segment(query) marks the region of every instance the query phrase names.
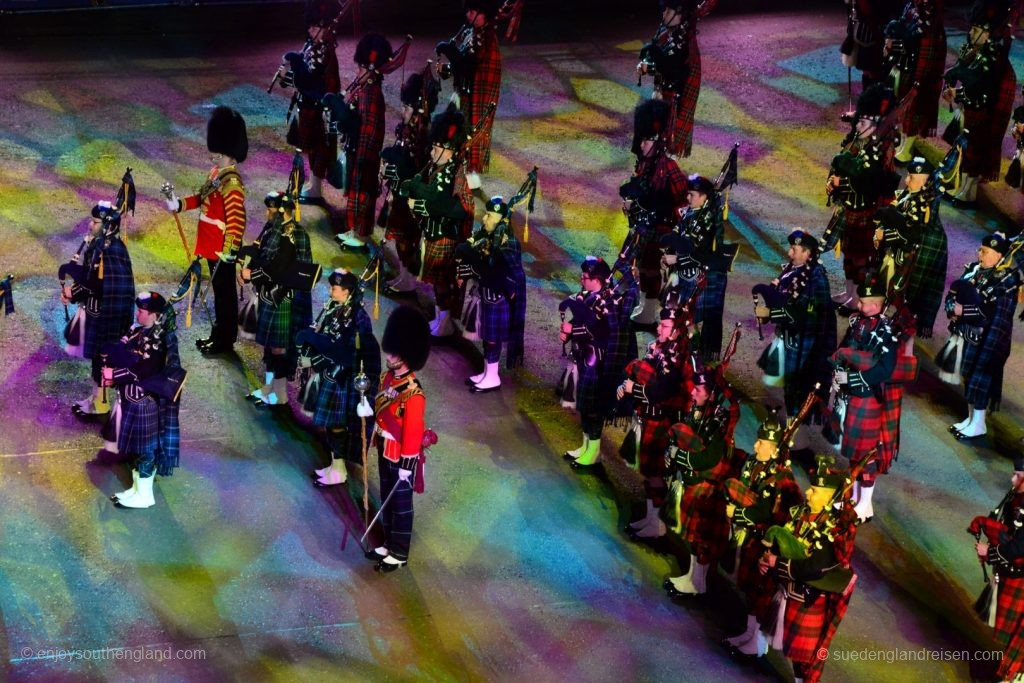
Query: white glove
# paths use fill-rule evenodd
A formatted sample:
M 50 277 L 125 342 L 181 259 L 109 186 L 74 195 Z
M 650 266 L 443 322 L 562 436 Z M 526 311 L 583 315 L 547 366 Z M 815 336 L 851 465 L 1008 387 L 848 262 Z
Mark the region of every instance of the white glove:
M 235 255 L 230 253 L 220 252 L 216 252 L 218 259 L 223 261 L 227 263 L 231 263 L 235 261 Z
M 373 407 L 369 403 L 367 398 L 364 395 L 357 406 L 357 416 L 364 418 L 373 417 Z
M 409 202 L 410 210 L 415 214 L 422 216 L 430 216 L 426 206 L 426 201 L 421 199 L 410 199 Z
M 413 470 L 403 469 L 399 469 L 398 476 L 400 481 L 408 482 L 411 478 L 413 474 Z
M 179 213 L 182 209 L 181 201 L 176 195 L 172 194 L 169 198 L 165 200 L 165 205 L 168 211 L 175 213 Z

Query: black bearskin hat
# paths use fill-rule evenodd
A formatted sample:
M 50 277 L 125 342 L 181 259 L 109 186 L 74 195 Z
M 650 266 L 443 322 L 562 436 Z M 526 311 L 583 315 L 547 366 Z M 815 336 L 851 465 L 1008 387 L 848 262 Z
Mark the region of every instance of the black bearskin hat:
M 356 47 L 353 60 L 358 65 L 378 69 L 389 61 L 394 53 L 391 45 L 385 36 L 378 33 L 368 33 L 360 40 Z
M 465 11 L 473 10 L 481 13 L 485 15 L 490 19 L 494 19 L 503 4 L 501 0 L 464 0 L 463 6 Z
M 450 103 L 445 111 L 434 116 L 431 122 L 430 131 L 430 143 L 453 149 L 461 148 L 467 137 L 466 124 L 464 114 L 456 108 L 454 104 Z
M 631 149 L 634 155 L 640 156 L 640 143 L 644 140 L 661 136 L 667 133 L 668 124 L 671 112 L 671 106 L 665 100 L 651 100 L 644 101 L 634 109 L 634 135 Z
M 157 292 L 147 291 L 138 294 L 135 300 L 135 305 L 141 310 L 156 313 L 162 313 L 167 306 L 167 300 Z
M 423 74 L 419 72 L 414 72 L 407 78 L 400 91 L 400 99 L 403 105 L 408 105 L 415 109 L 422 108 L 428 115 L 432 114 L 438 103 L 439 93 L 438 82 L 432 78 L 427 82 L 425 90 Z
M 399 306 L 389 316 L 380 344 L 382 352 L 401 358 L 412 372 L 423 368 L 428 358 L 430 350 L 430 327 L 425 317 L 416 309 L 406 306 Z
M 971 9 L 969 20 L 969 26 L 978 27 L 988 31 L 992 34 L 1003 34 L 1007 28 L 1010 3 L 1006 0 L 978 0 Z
M 339 4 L 337 0 L 307 0 L 304 12 L 304 22 L 306 27 L 317 26 L 325 26 L 332 21 L 339 11 Z
M 248 142 L 245 122 L 241 114 L 229 107 L 223 106 L 218 106 L 213 111 L 208 122 L 207 133 L 207 145 L 209 152 L 223 154 L 239 162 L 244 162 L 247 157 L 248 149 Z
M 873 118 L 877 120 L 888 114 L 897 103 L 894 91 L 890 88 L 880 83 L 876 83 L 865 90 L 858 98 L 854 123 L 856 126 L 856 120 L 862 118 Z

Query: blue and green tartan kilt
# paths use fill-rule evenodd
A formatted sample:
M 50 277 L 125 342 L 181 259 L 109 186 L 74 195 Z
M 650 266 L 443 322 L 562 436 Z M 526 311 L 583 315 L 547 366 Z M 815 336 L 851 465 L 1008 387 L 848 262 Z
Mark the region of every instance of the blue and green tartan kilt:
M 704 288 L 698 296 L 696 301 L 695 322 L 701 322 L 717 319 L 720 325 L 724 310 L 728 273 L 709 271 Z
M 146 396 L 139 402 L 130 401 L 122 395 L 120 400 L 121 420 L 120 429 L 117 440 L 119 452 L 126 455 L 130 454 L 142 457 L 155 458 L 159 443 L 159 420 L 158 407 L 155 400 L 150 396 Z
M 313 418 L 314 426 L 326 428 L 338 427 L 346 425 L 349 413 L 354 413 L 358 400 L 358 394 L 349 382 L 342 384 L 321 373 L 317 400 Z
M 577 365 L 579 372 L 579 377 L 576 395 L 576 410 L 582 415 L 603 414 L 606 407 L 605 402 L 601 400 L 601 363 L 590 366 L 585 363 L 577 361 Z
M 291 344 L 293 331 L 291 321 L 292 301 L 287 299 L 276 305 L 261 298 L 259 308 L 259 321 L 256 336 L 257 343 L 272 348 L 288 348 Z
M 479 333 L 482 340 L 490 342 L 507 342 L 509 338 L 509 329 L 510 307 L 507 298 L 501 297 L 496 303 L 490 303 L 482 299 L 481 304 L 480 326 Z

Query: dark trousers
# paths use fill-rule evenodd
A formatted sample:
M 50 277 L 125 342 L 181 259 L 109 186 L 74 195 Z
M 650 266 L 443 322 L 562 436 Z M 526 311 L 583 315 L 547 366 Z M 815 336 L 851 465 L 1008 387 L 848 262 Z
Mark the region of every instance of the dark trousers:
M 381 521 L 384 528 L 384 546 L 395 559 L 404 561 L 408 559 L 413 524 L 413 492 L 412 487 L 415 476 L 415 472 L 408 482 L 399 482 L 399 463 L 394 463 L 380 455 L 378 459 L 378 465 L 380 476 L 380 493 L 383 502 L 397 484 L 397 488 L 381 514 Z
M 237 339 L 238 327 L 238 295 L 236 281 L 236 266 L 234 262 L 221 262 L 217 267 L 218 261 L 207 259 L 212 281 L 211 285 L 214 301 L 214 319 L 210 339 L 214 345 L 229 347 L 233 345 Z

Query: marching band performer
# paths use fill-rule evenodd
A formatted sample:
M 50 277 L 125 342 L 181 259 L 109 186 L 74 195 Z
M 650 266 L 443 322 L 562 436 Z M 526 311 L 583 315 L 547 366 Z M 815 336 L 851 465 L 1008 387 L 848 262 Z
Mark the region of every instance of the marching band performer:
M 481 291 L 480 336 L 483 340 L 485 364 L 484 371 L 465 379 L 471 393 L 484 393 L 500 389 L 501 383 L 498 368 L 503 343 L 507 345 L 506 366 L 510 368 L 523 365 L 526 311 L 526 280 L 522 265 L 522 249 L 509 224 L 511 209 L 499 195 L 487 201 L 481 228 L 470 241 L 460 245 L 458 251 L 465 253 L 466 257 L 458 275 L 460 281 L 474 276 L 479 282 Z
M 898 17 L 889 22 L 884 29 L 883 55 L 885 64 L 890 70 L 889 83 L 899 100 L 905 97 L 915 82 L 919 85 L 916 96 L 905 111 L 900 124 L 903 137 L 895 157 L 899 163 L 908 163 L 913 157 L 913 146 L 917 136 L 930 137 L 936 134 L 938 118 L 938 106 L 941 93 L 947 52 L 946 35 L 943 24 L 943 0 L 909 0 Z
M 315 328 L 306 328 L 298 333 L 295 342 L 303 348 L 303 357 L 313 372 L 318 374 L 316 396 L 310 398 L 313 425 L 323 431 L 331 462 L 328 466 L 314 471 L 314 485 L 320 488 L 343 484 L 347 481 L 346 462 L 362 464 L 362 446 L 372 435 L 373 420 L 366 422 L 366 436 L 360 436 L 362 425 L 360 417 L 373 417 L 369 404 L 361 405 L 360 394 L 355 381 L 360 372 L 366 376 L 368 386 L 362 389 L 365 394 L 376 396 L 381 373 L 380 349 L 372 328 L 372 322 L 362 305 L 363 294 L 357 276 L 343 269 L 337 269 L 329 275 L 330 304 Z
M 956 63 L 945 75 L 945 88 L 942 94 L 944 100 L 958 106 L 963 110 L 963 127 L 970 132 L 970 142 L 966 149 L 961 169 L 962 177 L 959 191 L 946 197 L 957 205 L 966 206 L 975 204 L 978 182 L 998 179 L 1002 154 L 1002 143 L 1010 118 L 1016 96 L 1016 76 L 1008 57 L 1012 36 L 1008 26 L 1009 2 L 1005 0 L 977 0 L 971 11 L 968 41 L 961 49 Z
M 255 340 L 264 347 L 263 359 L 266 369 L 264 385 L 246 396 L 258 407 L 283 405 L 288 403 L 287 381 L 294 374 L 296 362 L 295 335 L 297 330 L 308 327 L 311 320 L 308 298 L 303 301 L 296 301 L 296 290 L 284 283 L 298 264 L 312 262 L 310 241 L 307 232 L 294 220 L 295 198 L 282 194 L 277 201 L 282 216 L 278 227 L 261 242 L 261 255 L 241 272 L 243 280 L 251 280 L 260 298 L 258 327 Z
M 637 69 L 639 76 L 650 75 L 654 77 L 655 96 L 670 104 L 672 111 L 672 130 L 668 132 L 668 154 L 674 157 L 687 157 L 691 154 L 695 110 L 699 96 L 701 81 L 701 58 L 697 38 L 697 23 L 712 12 L 719 0 L 660 0 L 661 23 L 653 39 L 642 48 Z
M 421 278 L 423 282 L 432 286 L 437 312 L 430 326 L 432 336 L 443 337 L 453 335 L 456 329 L 450 315 L 458 308 L 458 293 L 456 285 L 454 256 L 457 244 L 469 235 L 464 224 L 472 221 L 473 203 L 466 181 L 463 162 L 457 155 L 464 147 L 467 137 L 464 115 L 451 105 L 445 111 L 434 116 L 430 126 L 431 160 L 425 171 L 400 185 L 399 196 L 405 198 L 411 211 L 417 218 L 422 228 L 425 245 Z
M 363 249 L 373 232 L 376 203 L 380 189 L 378 184 L 382 150 L 385 134 L 385 104 L 381 85 L 383 78 L 380 69 L 390 61 L 394 53 L 391 44 L 383 35 L 371 33 L 364 36 L 357 44 L 353 60 L 357 67 L 356 77 L 345 93 L 345 102 L 350 109 L 354 109 L 354 118 L 346 128 L 345 143 L 346 169 L 344 220 L 343 231 L 336 236 L 343 248 Z
M 88 234 L 73 261 L 62 267 L 59 276 L 62 283 L 61 300 L 63 304 L 78 303 L 79 309 L 65 331 L 66 349 L 70 355 L 91 360 L 91 375 L 96 386 L 91 396 L 71 405 L 72 414 L 81 418 L 105 415 L 111 410 L 102 382 L 101 369 L 101 351 L 107 343 L 117 340 L 131 328 L 132 308 L 135 294 L 132 264 L 128 251 L 119 234 L 121 215 L 109 202 L 101 202 L 92 208 Z M 73 276 L 74 284 L 64 284 L 66 274 Z
M 238 314 L 235 260 L 246 227 L 245 200 L 245 188 L 236 166 L 247 159 L 248 145 L 245 121 L 237 111 L 225 106 L 219 106 L 213 110 L 207 125 L 207 145 L 214 167 L 208 179 L 197 193 L 181 199 L 172 194 L 166 201 L 167 210 L 176 213 L 187 210 L 200 209 L 194 254 L 207 260 L 214 298 L 215 318 L 209 338 L 195 343 L 204 356 L 230 352 L 238 335 Z
M 828 275 L 819 259 L 820 244 L 814 236 L 797 227 L 788 235 L 787 263 L 778 277 L 768 284 L 754 286 L 754 294 L 763 296 L 763 303 L 755 305 L 755 315 L 760 322 L 769 321 L 775 325 L 776 342 L 767 347 L 758 364 L 766 373 L 765 382 L 770 383 L 773 377 L 781 377 L 783 382 L 786 414 L 792 417 L 796 414 L 808 393 L 818 384 L 826 387 L 832 373 L 827 359 L 837 346 L 837 322 L 829 291 Z M 772 345 L 782 347 L 780 368 L 772 367 Z
M 671 232 L 686 202 L 687 180 L 677 163 L 666 154 L 670 131 L 671 106 L 663 100 L 647 100 L 635 108 L 632 150 L 637 159 L 632 177 L 620 187 L 624 213 L 628 217 L 630 232 L 626 243 L 632 242 L 632 253 L 638 264 L 641 288 L 644 298 L 643 309 L 632 318 L 636 324 L 653 326 L 658 320 L 661 269 L 659 239 Z
M 1001 401 L 1004 367 L 1012 349 L 1013 316 L 1017 306 L 1020 272 L 1013 262 L 1013 244 L 1001 233 L 995 233 L 984 238 L 978 250 L 978 260 L 966 266 L 960 278 L 952 284 L 945 300 L 946 312 L 950 319 L 951 338 L 935 358 L 942 371 L 939 376 L 947 382 L 958 383 L 961 375 L 964 383 L 964 394 L 969 409 L 967 418 L 950 426 L 949 431 L 958 439 L 970 439 L 986 434 L 986 413 L 998 410 Z
M 626 525 L 625 532 L 635 538 L 657 538 L 666 534 L 666 528 L 658 513 L 665 500 L 665 452 L 669 445 L 669 427 L 682 419 L 685 407 L 684 366 L 687 361 L 687 312 L 679 308 L 667 309 L 661 311 L 661 318 L 654 341 L 649 344 L 645 357 L 629 362 L 626 367 L 626 378 L 618 387 L 616 396 L 620 401 L 627 395 L 633 399 L 635 413 L 631 427 L 622 450 L 635 450 L 635 459 L 644 481 L 646 507 L 644 516 Z
M 366 552 L 367 558 L 377 562 L 376 571 L 389 573 L 408 563 L 413 523 L 413 491 L 422 491 L 426 399 L 421 384 L 414 374 L 425 366 L 430 351 L 430 331 L 426 320 L 418 311 L 406 306 L 399 306 L 389 317 L 381 342 L 387 368 L 380 381 L 380 389 L 375 402 L 375 425 L 381 496 L 386 496 L 381 517 L 384 528 L 384 544 Z
M 840 47 L 842 65 L 860 70 L 864 90 L 884 79 L 883 66 L 883 29 L 887 24 L 899 11 L 899 5 L 891 0 L 845 0 L 848 10 L 846 37 Z
M 576 449 L 565 452 L 563 456 L 575 471 L 596 466 L 600 459 L 601 436 L 605 422 L 615 413 L 615 389 L 622 381 L 627 358 L 636 358 L 635 337 L 630 330 L 628 317 L 636 303 L 638 288 L 631 266 L 621 258 L 616 264 L 616 269 L 622 276 L 620 283 L 614 283 L 612 268 L 601 257 L 587 256 L 581 264 L 581 291 L 558 305 L 562 314 L 567 309 L 572 310 L 572 320 L 561 322 L 560 341 L 571 346 L 568 363 L 557 388 L 563 406 L 572 407 L 581 415 L 582 444 Z
M 864 91 L 858 99 L 850 132 L 843 142 L 841 152 L 833 158 L 826 186 L 826 194 L 830 203 L 836 206 L 835 225 L 830 225 L 822 239 L 824 251 L 830 250 L 841 244 L 844 272 L 847 279 L 844 306 L 854 308 L 856 286 L 863 283 L 867 271 L 876 266 L 873 239 L 875 227 L 874 220 L 877 209 L 892 202 L 899 178 L 894 169 L 892 159 L 895 130 L 879 130 L 879 124 L 897 105 L 892 89 L 877 84 Z
M 442 79 L 453 78 L 453 100 L 465 116 L 469 128 L 474 129 L 485 119 L 489 105 L 498 103 L 501 89 L 502 65 L 497 33 L 497 23 L 505 3 L 501 0 L 464 0 L 465 23 L 453 39 L 437 44 L 437 54 L 446 59 L 448 63 L 438 62 L 438 71 Z M 489 169 L 493 117 L 489 117 L 479 131 L 467 156 L 466 177 L 469 189 L 483 198 L 480 175 Z
M 287 140 L 289 144 L 306 151 L 311 175 L 308 186 L 300 189 L 299 202 L 324 206 L 321 183 L 337 160 L 337 140 L 329 137 L 324 125 L 322 99 L 328 93 L 338 93 L 340 89 L 340 77 L 336 49 L 336 38 L 332 25 L 340 9 L 337 0 L 306 0 L 304 15 L 307 38 L 301 51 L 285 53 L 284 63 L 279 71 L 279 77 L 284 79 L 290 68 L 295 89 L 298 114 L 288 132 Z
M 249 245 L 244 246 L 240 249 L 239 256 L 242 261 L 242 271 L 239 275 L 240 296 L 239 319 L 239 337 L 254 341 L 259 321 L 259 296 L 250 280 L 243 277 L 245 269 L 258 260 L 269 262 L 273 257 L 279 243 L 281 214 L 280 207 L 281 192 L 272 191 L 265 194 L 266 219 L 264 225 L 256 239 Z
M 746 629 L 739 635 L 725 639 L 725 643 L 742 655 L 761 656 L 766 653 L 768 644 L 763 632 L 767 627 L 774 587 L 771 579 L 759 572 L 759 563 L 764 551 L 763 537 L 771 525 L 782 525 L 790 521 L 791 508 L 801 503 L 802 495 L 789 463 L 789 438 L 794 434 L 799 422 L 785 429 L 773 412 L 760 425 L 752 452 L 743 463 L 738 476 L 727 480 L 723 488 L 727 501 L 725 513 L 731 521 L 737 552 L 736 586 L 745 594 L 747 613 Z
M 1021 605 L 1024 598 L 1024 490 L 1024 458 L 1018 456 L 1014 460 L 1011 488 L 1000 504 L 987 516 L 974 518 L 968 531 L 977 537 L 975 549 L 981 563 L 992 568 L 993 575 L 990 581 L 991 590 L 987 607 L 988 615 L 987 623 L 994 628 L 994 635 L 1003 649 L 997 676 L 1003 681 L 1017 681 L 1024 672 L 1024 621 L 1021 617 Z
M 396 142 L 382 152 L 382 175 L 391 192 L 391 198 L 382 211 L 385 220 L 378 220 L 385 228 L 385 240 L 381 247 L 397 274 L 395 278 L 387 282 L 386 292 L 393 294 L 415 290 L 421 263 L 420 250 L 422 235 L 417 219 L 411 212 L 407 203 L 395 200 L 398 186 L 422 170 L 430 159 L 431 148 L 429 135 L 430 121 L 437 104 L 439 85 L 428 66 L 425 71 L 411 74 L 401 88 L 402 120 L 396 128 Z
M 786 549 L 769 539 L 778 527 L 768 529 L 765 545 L 772 545 L 761 560 L 760 571 L 773 578 L 778 587 L 774 601 L 778 613 L 775 621 L 766 629 L 771 647 L 782 652 L 792 662 L 796 680 L 808 683 L 820 681 L 829 645 L 846 611 L 857 578 L 850 567 L 856 530 L 846 493 L 847 474 L 830 470 L 831 456 L 818 456 L 818 464 L 805 495 L 806 503 L 791 510 L 793 520 L 784 527 L 790 540 Z
M 886 299 L 884 285 L 870 280 L 857 288 L 859 314 L 851 315 L 849 328 L 831 360 L 835 368 L 833 386 L 837 391 L 836 403 L 845 406 L 842 423 L 841 452 L 860 473 L 853 487 L 857 515 L 861 522 L 869 521 L 873 516 L 872 501 L 877 473 L 888 473 L 895 451 L 891 444 L 884 443 L 884 438 L 890 435 L 883 427 L 884 390 L 886 382 L 890 380 L 897 363 L 899 341 L 889 319 L 882 315 Z M 879 457 L 862 466 L 866 458 L 877 449 Z
M 115 441 L 120 454 L 134 459 L 132 487 L 110 497 L 116 506 L 126 508 L 148 508 L 154 505 L 153 487 L 155 475 L 170 476 L 178 465 L 179 441 L 178 414 L 178 397 L 184 377 L 179 377 L 169 392 L 163 389 L 161 379 L 181 370 L 173 309 L 158 292 L 143 292 L 135 299 L 137 325 L 119 342 L 107 345 L 108 359 L 103 371 L 104 385 L 118 387 L 119 403 L 104 429 L 104 438 Z
M 734 475 L 733 433 L 739 416 L 739 406 L 733 397 L 731 388 L 718 371 L 705 369 L 692 374 L 691 401 L 683 420 L 670 428 L 670 444 L 665 456 L 673 483 L 664 514 L 671 522 L 669 527 L 687 543 L 690 553 L 688 571 L 684 576 L 666 578 L 663 586 L 671 598 L 704 594 L 707 589 L 707 576 L 714 563 L 723 555 L 729 540 L 729 522 L 726 516 L 726 501 L 721 491 L 726 479 Z

